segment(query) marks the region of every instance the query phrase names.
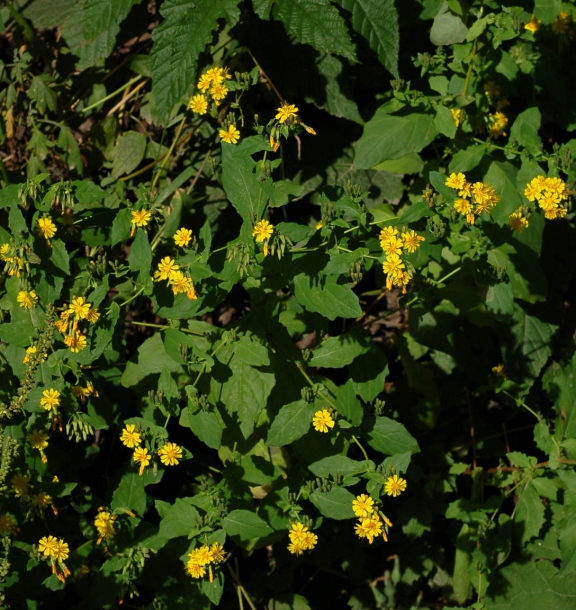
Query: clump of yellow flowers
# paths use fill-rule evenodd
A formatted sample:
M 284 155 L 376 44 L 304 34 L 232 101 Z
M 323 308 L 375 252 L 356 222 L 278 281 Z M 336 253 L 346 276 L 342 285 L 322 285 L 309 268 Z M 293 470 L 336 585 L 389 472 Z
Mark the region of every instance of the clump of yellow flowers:
M 206 544 L 192 550 L 188 555 L 189 558 L 186 565 L 186 572 L 193 578 L 198 579 L 203 577 L 206 573 L 206 568 L 208 568 L 210 582 L 213 582 L 213 574 L 211 564 L 218 565 L 225 559 L 225 552 L 223 546 L 217 542 L 209 546 Z
M 97 322 L 100 317 L 98 310 L 89 303 L 85 297 L 73 297 L 69 306 L 65 304 L 59 320 L 55 322 L 56 328 L 64 335 L 64 343 L 70 348 L 71 352 L 76 353 L 87 347 L 87 338 L 81 331 L 79 325 L 80 321 L 85 320 L 92 324 Z
M 61 582 L 64 582 L 66 577 L 71 573 L 63 562 L 69 557 L 69 548 L 67 543 L 62 539 L 57 539 L 53 536 L 45 536 L 40 539 L 38 545 L 38 554 L 51 561 L 52 571 Z
M 134 424 L 127 424 L 121 433 L 120 438 L 121 442 L 127 447 L 134 450 L 133 455 L 134 462 L 140 465 L 139 470 L 139 475 L 143 474 L 146 467 L 150 465 L 152 457 L 147 447 L 142 447 L 143 435 Z M 165 442 L 157 452 L 162 464 L 166 466 L 178 465 L 183 456 L 183 451 L 181 447 L 172 442 Z
M 490 212 L 498 202 L 499 198 L 494 189 L 487 184 L 481 182 L 469 183 L 463 173 L 451 173 L 445 182 L 446 185 L 456 191 L 459 197 L 454 201 L 454 209 L 460 214 L 465 216 L 468 223 L 474 224 L 477 216 L 485 213 L 489 214 Z
M 540 175 L 530 181 L 526 186 L 524 194 L 527 199 L 532 202 L 536 201 L 543 211 L 546 219 L 556 219 L 563 218 L 567 212 L 566 202 L 568 198 L 568 190 L 565 182 L 561 179 L 557 177 L 547 177 Z
M 195 300 L 198 298 L 195 291 L 192 278 L 184 274 L 175 260 L 167 256 L 162 259 L 158 265 L 158 269 L 154 274 L 154 280 L 159 281 L 166 280 L 172 291 L 175 296 L 181 293 L 185 293 L 189 300 Z
M 289 533 L 290 544 L 287 546 L 289 552 L 296 555 L 301 555 L 306 550 L 312 550 L 317 544 L 318 540 L 318 536 L 309 530 L 309 527 L 303 523 L 298 521 L 298 522 L 292 524 Z
M 98 532 L 99 536 L 97 543 L 98 546 L 103 540 L 105 541 L 113 538 L 116 532 L 114 527 L 114 523 L 116 519 L 116 515 L 113 514 L 106 510 L 99 509 L 99 512 L 94 522 L 94 525 Z
M 406 287 L 413 277 L 406 269 L 405 261 L 401 258 L 404 253 L 414 253 L 420 246 L 420 242 L 424 241 L 425 237 L 418 235 L 415 231 L 404 229 L 400 234 L 397 227 L 389 226 L 382 229 L 380 235 L 380 245 L 384 253 L 385 257 L 383 264 L 383 270 L 386 275 L 386 286 L 389 291 L 393 286 L 402 287 L 402 293 L 406 293 Z

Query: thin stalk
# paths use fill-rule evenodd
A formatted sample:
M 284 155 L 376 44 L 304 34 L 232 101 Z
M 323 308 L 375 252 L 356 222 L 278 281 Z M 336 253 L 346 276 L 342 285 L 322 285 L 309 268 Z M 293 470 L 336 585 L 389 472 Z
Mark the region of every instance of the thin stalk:
M 139 291 L 127 300 L 125 302 L 121 303 L 119 307 L 121 307 L 131 302 L 132 301 L 144 291 L 145 287 L 143 286 Z
M 130 324 L 135 325 L 157 328 L 162 329 L 167 329 L 174 328 L 168 325 L 151 323 L 143 322 L 130 321 Z M 182 332 L 199 336 L 204 336 L 205 333 L 184 328 L 178 328 L 179 331 Z
M 151 190 L 153 190 L 158 182 L 166 164 L 168 160 L 171 156 L 173 152 L 177 142 L 180 137 L 182 131 L 186 120 L 186 113 L 182 119 L 179 126 L 175 137 L 169 150 L 156 174 L 153 181 L 151 186 Z
M 111 99 L 144 77 L 142 75 L 138 75 L 123 85 L 118 89 L 106 96 L 100 100 L 81 110 L 80 113 L 85 113 L 94 108 L 102 104 Z
M 355 435 L 352 435 L 352 438 L 359 447 L 364 457 L 367 462 L 369 459 L 367 454 L 364 448 Z

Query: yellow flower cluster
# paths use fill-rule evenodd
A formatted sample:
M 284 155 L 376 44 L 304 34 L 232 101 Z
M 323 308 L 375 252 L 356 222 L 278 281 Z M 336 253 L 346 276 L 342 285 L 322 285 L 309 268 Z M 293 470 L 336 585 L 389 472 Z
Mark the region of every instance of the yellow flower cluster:
M 454 203 L 454 209 L 459 213 L 466 216 L 466 220 L 471 224 L 475 224 L 475 216 L 485 213 L 489 213 L 498 202 L 499 198 L 495 191 L 488 185 L 482 182 L 469 183 L 463 173 L 451 173 L 445 182 L 447 186 L 458 192 L 459 197 Z
M 509 121 L 507 116 L 502 112 L 498 110 L 494 113 L 489 115 L 488 119 L 489 123 L 489 136 L 494 139 L 507 136 L 505 129 Z
M 158 269 L 154 274 L 154 280 L 157 281 L 167 280 L 168 284 L 171 288 L 175 296 L 181 293 L 186 293 L 188 299 L 193 300 L 197 299 L 192 279 L 181 271 L 175 260 L 167 256 L 162 259 L 158 265 Z
M 113 538 L 115 534 L 114 523 L 116 519 L 116 516 L 106 510 L 101 509 L 94 522 L 94 526 L 98 531 L 99 537 L 97 541 L 98 546 L 102 540 L 108 540 Z
M 142 475 L 146 467 L 150 464 L 152 456 L 146 447 L 141 447 L 142 440 L 142 436 L 141 432 L 137 430 L 134 424 L 127 424 L 122 431 L 120 438 L 121 442 L 127 447 L 134 450 L 133 457 L 134 461 L 140 464 L 139 474 Z M 176 444 L 171 442 L 166 442 L 157 452 L 161 462 L 167 466 L 177 465 L 182 458 L 183 454 L 182 448 Z
M 540 175 L 530 181 L 526 186 L 524 193 L 525 197 L 531 202 L 536 201 L 543 211 L 546 219 L 554 219 L 563 218 L 567 212 L 566 202 L 568 198 L 568 190 L 565 182 L 557 177 L 547 177 Z
M 17 275 L 15 276 L 20 277 L 20 272 L 23 268 L 23 264 L 21 258 L 17 256 L 15 250 L 7 243 L 5 243 L 0 246 L 0 259 L 6 263 L 5 270 L 9 276 Z
M 189 558 L 186 565 L 186 572 L 193 578 L 200 579 L 206 574 L 206 567 L 208 567 L 210 574 L 210 583 L 213 579 L 211 564 L 218 565 L 225 559 L 225 552 L 223 546 L 216 541 L 211 546 L 205 545 L 192 550 L 188 555 Z
M 329 432 L 329 428 L 333 428 L 335 424 L 334 420 L 328 410 L 325 409 L 316 411 L 313 417 L 312 422 L 314 427 L 316 431 L 320 432 L 325 433 Z
M 511 229 L 519 232 L 520 233 L 526 229 L 529 225 L 528 218 L 524 215 L 522 207 L 519 207 L 516 211 L 510 214 L 508 223 Z
M 386 516 L 382 515 L 376 511 L 373 498 L 365 494 L 361 494 L 352 501 L 352 508 L 356 516 L 359 520 L 355 527 L 355 533 L 361 538 L 367 538 L 371 545 L 374 539 L 381 533 L 384 540 L 387 541 L 387 529 L 393 525 Z
M 317 544 L 318 540 L 318 536 L 309 530 L 309 527 L 300 522 L 292 523 L 289 533 L 290 544 L 287 546 L 289 552 L 296 555 L 301 555 L 306 550 L 312 550 Z
M 99 394 L 94 388 L 93 384 L 89 381 L 86 383 L 86 387 L 78 386 L 73 386 L 71 389 L 72 394 L 76 397 L 82 405 L 91 394 L 98 398 Z
M 59 320 L 55 322 L 56 328 L 65 336 L 64 342 L 70 349 L 74 353 L 78 352 L 85 348 L 87 344 L 87 338 L 81 331 L 79 327 L 79 322 L 84 319 L 91 323 L 96 323 L 100 316 L 97 308 L 92 308 L 91 304 L 87 302 L 86 297 L 72 297 L 70 305 L 65 304 Z
M 208 109 L 209 96 L 217 106 L 225 97 L 229 90 L 224 81 L 232 78 L 227 67 L 221 68 L 216 66 L 206 71 L 200 78 L 197 84 L 197 88 L 201 93 L 193 96 L 189 103 L 189 108 L 197 114 L 201 115 L 206 113 Z
M 38 297 L 34 290 L 28 291 L 23 290 L 18 293 L 17 297 L 17 301 L 21 308 L 31 309 L 37 305 L 38 301 Z
M 402 287 L 402 292 L 406 294 L 406 285 L 411 281 L 412 275 L 405 269 L 405 263 L 401 257 L 404 252 L 413 253 L 420 247 L 420 243 L 426 239 L 412 230 L 405 230 L 399 234 L 397 227 L 384 227 L 380 233 L 380 245 L 385 255 L 385 259 L 383 263 L 383 270 L 386 275 L 386 286 L 389 291 L 394 286 Z
M 52 571 L 60 581 L 64 582 L 66 577 L 70 575 L 70 572 L 63 562 L 69 557 L 69 548 L 67 543 L 62 539 L 56 539 L 53 535 L 41 538 L 38 544 L 38 554 L 50 559 L 52 564 Z

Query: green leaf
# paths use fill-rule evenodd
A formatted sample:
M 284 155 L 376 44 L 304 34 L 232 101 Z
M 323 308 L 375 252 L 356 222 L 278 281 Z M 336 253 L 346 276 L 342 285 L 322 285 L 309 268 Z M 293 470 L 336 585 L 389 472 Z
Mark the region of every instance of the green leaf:
M 227 534 L 231 536 L 239 535 L 241 540 L 246 540 L 264 537 L 274 532 L 267 523 L 253 512 L 246 510 L 233 510 L 223 519 L 223 526 Z
M 327 478 L 331 475 L 351 476 L 364 473 L 375 467 L 373 461 L 357 461 L 347 457 L 339 456 L 329 456 L 311 464 L 308 468 L 316 477 Z
M 468 33 L 468 29 L 465 25 L 460 17 L 452 14 L 449 10 L 448 6 L 445 2 L 434 19 L 430 33 L 430 40 L 434 45 L 439 46 L 449 45 L 462 42 L 466 39 Z
M 405 175 L 406 174 L 413 174 L 420 173 L 424 166 L 424 162 L 418 153 L 411 153 L 398 159 L 385 161 L 375 166 L 374 169 L 380 171 Z
M 131 211 L 125 208 L 119 211 L 115 216 L 112 224 L 111 235 L 111 247 L 122 241 L 126 240 L 129 236 L 131 228 Z
M 499 283 L 488 287 L 486 294 L 486 306 L 488 310 L 497 315 L 502 316 L 511 316 L 514 311 L 514 296 L 511 284 L 503 282 Z
M 285 446 L 300 438 L 307 433 L 310 427 L 313 414 L 316 406 L 301 399 L 282 407 L 272 423 L 268 432 L 266 441 L 266 445 L 271 446 Z
M 121 379 L 121 384 L 125 387 L 131 387 L 136 385 L 147 376 L 151 374 L 160 374 L 165 365 L 170 372 L 175 372 L 180 370 L 180 365 L 169 356 L 165 350 L 160 334 L 155 334 L 144 342 L 139 348 L 136 359 L 131 359 L 127 364 Z
M 309 499 L 316 507 L 323 516 L 337 520 L 353 519 L 355 516 L 352 507 L 352 502 L 356 497 L 347 490 L 341 487 L 333 487 L 328 493 L 324 493 L 317 490 L 310 495 Z
M 221 399 L 229 413 L 236 413 L 240 424 L 240 428 L 245 438 L 251 435 L 260 414 L 265 407 L 271 391 L 275 384 L 275 378 L 273 373 L 255 369 L 238 358 L 234 358 L 230 366 L 233 376 L 222 385 Z
M 177 398 L 179 393 L 177 385 L 172 376 L 167 366 L 163 365 L 158 384 L 158 390 L 162 392 L 164 396 L 167 400 Z
M 187 537 L 197 531 L 200 515 L 196 508 L 190 504 L 190 498 L 177 498 L 174 504 L 165 513 L 160 523 L 159 531 L 159 535 L 167 539 L 183 536 Z
M 255 340 L 246 336 L 241 336 L 238 341 L 234 344 L 234 353 L 236 358 L 251 366 L 266 366 L 270 364 L 268 349 L 263 345 Z
M 164 0 L 160 9 L 164 21 L 152 31 L 154 44 L 151 51 L 151 64 L 153 88 L 156 103 L 162 118 L 168 118 L 175 104 L 178 103 L 188 88 L 195 72 L 199 55 L 211 41 L 213 32 L 219 27 L 219 20 L 225 19 L 230 27 L 234 26 L 239 18 L 238 0 Z
M 377 417 L 373 427 L 368 436 L 368 444 L 376 450 L 386 455 L 392 455 L 398 453 L 410 452 L 411 454 L 418 453 L 420 449 L 417 442 L 414 438 L 406 429 L 403 425 L 396 421 L 386 417 Z
M 61 124 L 57 142 L 58 147 L 65 152 L 68 165 L 71 169 L 77 169 L 81 174 L 83 169 L 83 163 L 79 145 L 71 129 L 64 125 Z
M 435 126 L 438 132 L 452 139 L 456 134 L 457 126 L 451 111 L 446 107 L 441 105 L 436 108 L 436 114 L 434 120 Z
M 334 337 L 330 337 L 322 342 L 320 346 L 314 350 L 312 357 L 308 364 L 311 367 L 339 368 L 351 363 L 359 355 L 367 351 L 366 345 L 361 343 L 355 335 L 351 333 L 347 333 Z
M 209 447 L 216 450 L 220 448 L 222 439 L 222 427 L 215 412 L 205 411 L 200 411 L 192 415 L 189 410 L 185 409 L 182 413 L 184 417 L 187 412 L 189 426 L 194 434 Z
M 296 39 L 299 43 L 308 44 L 320 51 L 328 53 L 336 53 L 352 61 L 356 61 L 356 54 L 345 23 L 336 8 L 332 7 L 327 0 L 283 0 L 274 4 L 272 12 L 274 18 L 282 21 L 288 33 Z
M 352 380 L 348 380 L 344 385 L 339 388 L 336 404 L 337 411 L 347 419 L 354 425 L 359 425 L 362 421 L 364 411 L 362 406 L 356 395 Z
M 567 365 L 558 371 L 551 380 L 548 392 L 558 416 L 556 423 L 556 435 L 558 439 L 571 438 L 576 438 L 576 353 Z
M 478 166 L 486 154 L 487 149 L 487 145 L 481 144 L 475 144 L 456 153 L 452 158 L 450 162 L 449 169 L 449 173 L 456 172 L 466 172 L 473 169 Z
M 511 163 L 507 162 L 493 161 L 490 166 L 484 178 L 485 182 L 495 189 L 501 199 L 492 210 L 491 215 L 494 220 L 501 225 L 507 224 L 509 215 L 524 204 L 522 198 L 517 188 L 517 175 L 518 171 Z
M 146 275 L 150 275 L 152 258 L 152 253 L 147 234 L 143 231 L 140 230 L 136 232 L 136 236 L 130 248 L 128 259 L 129 264 L 132 271 L 138 271 Z
M 113 162 L 112 169 L 112 177 L 117 178 L 125 174 L 128 174 L 138 167 L 144 156 L 146 149 L 146 137 L 143 133 L 127 131 L 123 133 L 119 138 L 117 143 L 112 153 Z
M 32 339 L 36 336 L 36 330 L 31 321 L 20 321 L 18 322 L 11 322 L 0 324 L 0 339 L 6 343 L 19 347 L 29 347 Z
M 294 278 L 295 297 L 308 311 L 320 313 L 330 320 L 334 320 L 338 317 L 349 318 L 355 318 L 361 315 L 362 311 L 357 296 L 347 284 L 337 284 L 338 278 L 334 276 L 327 276 L 324 282 L 318 282 L 304 274 L 300 274 Z
M 52 242 L 52 251 L 51 260 L 55 266 L 63 271 L 68 275 L 70 274 L 70 269 L 69 256 L 65 245 L 63 241 L 59 239 L 54 239 Z
M 125 511 L 132 511 L 136 513 L 140 516 L 143 516 L 146 510 L 146 493 L 144 489 L 144 478 L 133 472 L 127 472 L 122 478 L 118 486 L 113 495 L 110 507 L 114 510 L 121 509 Z
M 387 160 L 394 159 L 399 159 L 411 153 L 418 153 L 435 139 L 437 132 L 434 122 L 434 118 L 430 115 L 418 113 L 412 113 L 406 116 L 392 116 L 387 113 L 385 108 L 381 107 L 376 112 L 373 118 L 365 125 L 363 133 L 355 148 L 354 164 L 357 169 L 369 169 Z
M 351 24 L 354 30 L 367 40 L 371 48 L 377 55 L 380 61 L 392 75 L 398 78 L 399 35 L 398 13 L 393 0 L 336 0 L 340 6 L 351 13 Z
M 562 563 L 561 571 L 558 576 L 561 577 L 571 574 L 573 575 L 576 570 L 576 523 L 573 519 L 569 519 L 564 525 L 560 531 L 558 538 L 560 547 Z M 574 510 L 573 503 L 570 509 Z
M 538 494 L 529 481 L 521 493 L 517 505 L 514 520 L 518 527 L 520 542 L 524 544 L 538 535 L 544 523 L 544 507 Z
M 353 361 L 348 367 L 354 388 L 356 394 L 360 396 L 365 402 L 372 402 L 384 389 L 384 384 L 389 371 L 387 359 L 382 351 L 371 342 L 367 353 L 360 356 Z
M 537 154 L 541 151 L 542 142 L 538 133 L 541 123 L 541 114 L 538 108 L 534 107 L 526 110 L 518 115 L 511 128 L 510 132 L 510 136 L 516 139 L 520 145 L 524 147 L 533 154 Z
M 551 24 L 556 18 L 562 10 L 562 4 L 561 0 L 535 0 L 533 13 L 536 18 L 541 20 L 546 25 Z
M 202 579 L 200 588 L 203 594 L 216 606 L 218 606 L 223 594 L 225 578 L 222 571 L 217 571 L 210 580 L 209 578 Z

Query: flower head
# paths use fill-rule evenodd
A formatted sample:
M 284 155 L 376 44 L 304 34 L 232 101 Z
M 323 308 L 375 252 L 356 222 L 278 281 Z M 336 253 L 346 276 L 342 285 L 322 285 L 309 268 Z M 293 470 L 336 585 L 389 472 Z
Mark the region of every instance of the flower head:
M 377 514 L 375 514 L 370 517 L 361 519 L 359 523 L 356 525 L 355 532 L 361 538 L 367 538 L 371 545 L 374 539 L 374 538 L 380 534 L 383 530 L 383 526 L 382 522 Z
M 230 124 L 227 129 L 219 129 L 219 136 L 223 142 L 231 144 L 236 144 L 238 141 L 240 136 L 240 132 L 234 124 Z
M 181 293 L 188 292 L 192 287 L 192 279 L 187 276 L 181 271 L 178 270 L 173 272 L 170 274 L 169 283 L 172 288 L 173 294 L 176 295 Z
M 57 228 L 50 218 L 47 217 L 43 218 L 39 218 L 37 227 L 39 234 L 48 239 L 52 238 L 55 235 Z
M 225 556 L 225 552 L 223 547 L 220 543 L 216 542 L 211 545 L 210 549 L 211 557 L 211 562 L 215 564 L 219 564 L 224 560 Z
M 392 476 L 388 477 L 384 485 L 384 490 L 387 495 L 397 497 L 406 489 L 407 481 L 395 474 Z
M 186 568 L 186 572 L 193 578 L 197 579 L 202 578 L 206 574 L 206 570 L 204 566 L 199 565 L 199 564 L 188 561 Z
M 136 463 L 140 463 L 139 475 L 142 475 L 146 466 L 150 465 L 151 458 L 147 448 L 137 447 L 133 454 L 133 458 Z
M 30 478 L 28 475 L 23 475 L 18 473 L 13 476 L 11 480 L 11 484 L 17 498 L 19 497 L 24 498 L 28 496 L 28 493 Z
M 452 172 L 445 182 L 446 186 L 456 190 L 459 190 L 463 188 L 466 182 L 465 174 L 461 173 L 456 173 Z
M 229 90 L 226 85 L 221 82 L 214 82 L 210 88 L 209 93 L 216 102 L 218 102 L 225 98 Z
M 156 281 L 167 280 L 170 278 L 171 274 L 179 269 L 179 267 L 174 260 L 169 257 L 164 257 L 158 265 L 158 270 L 154 274 L 154 278 Z
M 212 83 L 212 79 L 207 74 L 203 74 L 200 78 L 197 84 L 197 88 L 202 92 L 206 91 L 210 87 Z
M 334 428 L 335 423 L 329 411 L 324 409 L 325 410 L 320 410 L 315 413 L 312 422 L 314 427 L 316 431 L 326 433 L 329 431 L 328 428 Z
M 21 308 L 32 309 L 36 305 L 38 301 L 38 297 L 34 290 L 29 291 L 20 291 L 17 296 L 17 301 L 20 305 Z
M 11 535 L 17 531 L 16 522 L 14 518 L 8 513 L 0 514 L 0 536 L 7 536 Z
M 352 507 L 354 512 L 357 517 L 365 518 L 374 512 L 374 500 L 370 496 L 365 494 L 361 494 L 352 501 Z
M 41 430 L 32 430 L 32 432 L 28 435 L 28 439 L 32 448 L 35 449 L 41 450 L 45 449 L 48 445 L 48 439 L 49 437 L 47 433 Z
M 149 211 L 143 209 L 139 209 L 141 210 L 136 210 L 131 212 L 131 222 L 133 226 L 143 227 L 147 225 L 150 221 L 152 217 Z
M 72 335 L 67 335 L 64 339 L 64 343 L 70 348 L 71 352 L 75 353 L 79 352 L 87 346 L 87 340 L 85 335 L 78 330 Z
M 402 233 L 403 248 L 410 253 L 414 253 L 420 246 L 420 242 L 425 241 L 425 238 L 419 235 L 413 230 L 410 230 Z
M 255 239 L 256 243 L 261 243 L 267 240 L 272 236 L 274 229 L 273 225 L 269 221 L 265 220 L 259 220 L 254 227 L 252 234 Z
M 522 208 L 520 208 L 511 214 L 510 214 L 508 222 L 511 229 L 519 232 L 520 233 L 528 227 L 529 223 L 528 219 L 524 216 L 522 212 Z
M 103 511 L 99 512 L 94 522 L 94 525 L 98 531 L 99 536 L 98 545 L 102 539 L 107 540 L 113 538 L 115 534 L 114 523 L 116 516 L 111 514 L 109 511 Z
M 86 297 L 72 297 L 71 303 L 68 310 L 70 315 L 75 317 L 79 320 L 86 318 L 91 307 L 91 304 L 87 302 Z
M 173 237 L 174 241 L 177 246 L 183 247 L 187 247 L 189 243 L 192 238 L 192 231 L 186 228 L 182 228 L 177 230 Z
M 275 117 L 282 124 L 292 117 L 296 117 L 299 109 L 293 104 L 289 104 L 284 102 L 281 107 L 276 109 L 277 113 Z
M 45 410 L 49 411 L 53 409 L 57 409 L 60 404 L 60 392 L 52 388 L 44 390 L 42 396 L 43 396 L 40 400 L 40 404 Z
M 38 553 L 42 554 L 46 557 L 54 557 L 54 555 L 57 551 L 58 547 L 58 540 L 53 536 L 48 536 L 40 538 L 38 545 Z
M 128 448 L 134 448 L 139 446 L 141 442 L 141 435 L 136 429 L 134 424 L 127 424 L 123 430 L 120 437 L 121 442 Z
M 392 279 L 398 275 L 401 269 L 404 269 L 405 266 L 400 257 L 396 254 L 392 254 L 384 261 L 383 266 L 383 272 L 387 275 Z
M 197 114 L 202 115 L 206 113 L 208 109 L 208 99 L 205 95 L 201 94 L 197 94 L 192 97 L 189 102 L 189 107 L 193 112 Z
M 164 445 L 158 452 L 161 462 L 165 465 L 177 465 L 182 457 L 182 448 L 174 443 L 170 442 Z
M 59 539 L 56 544 L 52 556 L 56 562 L 63 562 L 68 558 L 69 554 L 69 548 L 67 543 L 63 539 Z
M 540 28 L 541 21 L 538 19 L 533 15 L 532 14 L 530 21 L 523 28 L 529 31 L 533 34 L 535 34 Z

